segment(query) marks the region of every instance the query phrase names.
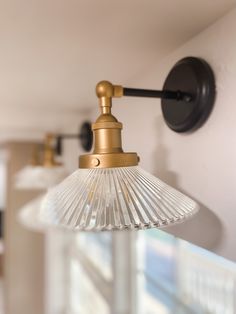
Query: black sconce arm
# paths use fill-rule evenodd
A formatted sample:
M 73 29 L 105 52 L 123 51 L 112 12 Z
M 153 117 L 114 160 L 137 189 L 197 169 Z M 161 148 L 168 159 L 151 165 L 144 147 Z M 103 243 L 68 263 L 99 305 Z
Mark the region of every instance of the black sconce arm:
M 80 128 L 77 134 L 57 134 L 56 137 L 55 150 L 57 154 L 57 155 L 61 155 L 63 150 L 62 147 L 62 143 L 64 139 L 76 139 L 80 142 L 79 143 L 85 151 L 90 151 L 93 141 L 93 137 L 92 133 L 91 124 L 90 122 L 84 122 Z
M 152 90 L 144 89 L 128 88 L 124 87 L 123 90 L 123 96 L 142 97 L 156 98 L 167 99 L 180 100 L 187 101 L 187 102 L 191 101 L 192 97 L 190 94 L 186 93 L 183 92 L 179 90 L 175 91 L 165 90 Z
M 161 98 L 161 106 L 164 119 L 168 126 L 175 132 L 184 132 L 196 129 L 204 123 L 208 117 L 213 107 L 216 92 L 214 74 L 210 66 L 205 60 L 194 57 L 186 57 L 175 64 L 169 73 L 163 85 L 163 90 L 152 90 L 132 88 L 123 87 L 119 85 L 114 85 L 107 81 L 102 81 L 98 84 L 96 89 L 97 95 L 100 100 L 100 106 L 103 114 L 110 113 L 111 103 L 111 98 L 114 97 L 131 96 L 136 97 Z

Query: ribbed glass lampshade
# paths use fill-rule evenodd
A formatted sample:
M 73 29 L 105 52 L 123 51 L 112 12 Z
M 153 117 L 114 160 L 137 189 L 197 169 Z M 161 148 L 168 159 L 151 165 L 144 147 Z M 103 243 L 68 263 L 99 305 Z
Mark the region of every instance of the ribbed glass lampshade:
M 95 169 L 80 169 L 76 171 L 48 193 L 43 201 L 40 215 L 40 219 L 47 224 L 60 226 L 75 230 L 86 230 L 90 231 L 111 230 L 134 229 L 141 229 L 155 227 L 162 227 L 182 221 L 196 213 L 198 209 L 198 205 L 192 200 L 152 175 L 143 170 L 137 166 L 128 167 Z
M 39 218 L 39 214 L 43 197 L 45 196 L 43 195 L 42 195 L 28 203 L 22 207 L 19 211 L 18 218 L 21 224 L 30 230 L 42 232 L 48 227 L 43 224 L 42 223 Z
M 25 167 L 16 174 L 14 180 L 15 178 L 15 188 L 18 189 L 47 189 L 53 186 L 54 186 L 63 180 L 68 174 L 68 173 L 64 167 L 60 166 L 49 167 L 39 166 L 30 166 L 30 165 Z

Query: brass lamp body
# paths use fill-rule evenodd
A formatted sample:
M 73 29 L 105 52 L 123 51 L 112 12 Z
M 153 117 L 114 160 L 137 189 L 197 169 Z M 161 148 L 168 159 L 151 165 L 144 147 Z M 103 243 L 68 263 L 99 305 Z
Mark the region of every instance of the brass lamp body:
M 97 96 L 99 99 L 99 105 L 101 110 L 101 114 L 92 126 L 92 128 L 94 135 L 94 149 L 93 154 L 83 155 L 79 159 L 79 168 L 106 168 L 121 167 L 134 166 L 138 165 L 139 159 L 137 153 L 131 152 L 127 153 L 123 152 L 121 136 L 122 124 L 111 114 L 112 100 L 113 97 L 123 97 L 123 86 L 112 85 L 109 81 L 102 81 L 97 84 L 96 91 Z
M 47 168 L 58 167 L 56 166 L 61 166 L 62 164 L 56 161 L 55 158 L 55 150 L 53 147 L 53 143 L 55 139 L 55 135 L 50 133 L 47 133 L 44 140 L 43 151 L 43 153 L 41 157 L 39 146 L 35 146 L 34 151 L 33 149 L 32 155 L 30 161 L 30 165 L 34 167 L 38 166 L 42 166 Z
M 62 165 L 60 164 L 62 163 L 58 163 L 55 159 L 55 152 L 52 146 L 52 142 L 54 141 L 55 137 L 55 135 L 48 133 L 45 138 L 44 146 L 43 161 L 42 165 L 45 167 L 50 168 L 58 166 Z

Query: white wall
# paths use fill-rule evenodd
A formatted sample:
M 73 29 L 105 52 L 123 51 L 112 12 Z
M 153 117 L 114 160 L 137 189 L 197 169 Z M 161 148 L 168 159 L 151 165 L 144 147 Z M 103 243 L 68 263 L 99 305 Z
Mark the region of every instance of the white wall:
M 115 83 L 122 83 L 129 87 L 156 88 L 161 88 L 167 74 L 176 61 L 185 56 L 195 56 L 203 58 L 209 62 L 215 72 L 217 88 L 217 98 L 214 109 L 210 117 L 203 127 L 191 134 L 176 134 L 165 125 L 161 113 L 159 100 L 143 99 L 127 99 L 115 100 L 113 106 L 113 112 L 124 125 L 123 140 L 125 149 L 131 151 L 137 151 L 141 158 L 141 166 L 170 184 L 181 190 L 195 199 L 201 204 L 201 210 L 198 216 L 182 225 L 171 228 L 167 231 L 228 258 L 236 261 L 236 252 L 235 248 L 236 240 L 236 197 L 235 193 L 236 187 L 236 103 L 236 9 L 231 12 L 167 57 L 162 61 L 158 60 L 132 81 Z M 127 77 L 132 76 L 127 72 Z

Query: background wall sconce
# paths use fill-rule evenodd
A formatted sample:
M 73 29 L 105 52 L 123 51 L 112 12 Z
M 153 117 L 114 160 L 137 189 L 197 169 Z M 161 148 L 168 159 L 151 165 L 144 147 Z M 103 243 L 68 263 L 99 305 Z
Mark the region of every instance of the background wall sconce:
M 43 156 L 41 161 L 39 147 L 36 147 L 32 155 L 31 161 L 29 165 L 25 167 L 16 174 L 15 178 L 15 187 L 18 189 L 47 189 L 62 181 L 68 174 L 68 173 L 62 164 L 56 160 L 56 155 L 60 155 L 62 152 L 62 141 L 65 139 L 77 139 L 82 147 L 85 151 L 89 151 L 91 148 L 93 140 L 91 125 L 89 122 L 84 122 L 81 126 L 77 134 L 47 134 L 44 141 L 43 152 Z
M 170 128 L 177 132 L 182 132 L 192 130 L 200 126 L 206 120 L 213 106 L 215 95 L 214 75 L 209 65 L 204 61 L 197 58 L 189 57 L 179 61 L 170 72 L 164 84 L 164 90 L 160 91 L 126 88 L 103 81 L 98 84 L 96 90 L 101 110 L 101 114 L 93 125 L 94 137 L 94 149 L 93 154 L 79 156 L 79 169 L 57 186 L 51 190 L 43 201 L 41 212 L 41 220 L 50 225 L 60 226 L 74 230 L 89 230 L 93 231 L 108 230 L 139 229 L 164 226 L 183 221 L 197 212 L 198 206 L 194 201 L 138 167 L 139 158 L 137 154 L 123 152 L 121 142 L 121 134 L 122 124 L 111 114 L 112 98 L 125 96 L 154 97 L 162 99 L 162 109 L 165 121 Z
M 55 140 L 55 136 L 52 134 L 47 134 L 44 141 L 43 150 L 43 156 L 41 162 L 39 146 L 36 146 L 35 150 L 32 157 L 30 164 L 23 168 L 14 176 L 15 189 L 47 189 L 62 181 L 68 174 L 68 173 L 62 164 L 56 161 L 55 154 L 55 150 L 53 144 Z
M 89 151 L 91 150 L 93 142 L 93 135 L 90 122 L 84 122 L 79 129 L 78 133 L 76 134 L 57 134 L 56 137 L 56 142 L 55 149 L 57 154 L 60 155 L 62 154 L 63 148 L 63 143 L 62 145 L 63 140 L 68 139 L 76 139 L 79 141 L 79 145 L 83 148 L 83 150 L 88 152 Z

